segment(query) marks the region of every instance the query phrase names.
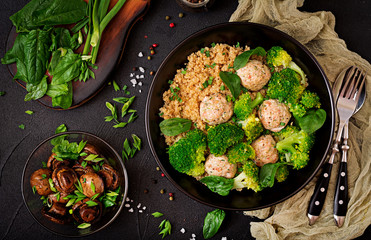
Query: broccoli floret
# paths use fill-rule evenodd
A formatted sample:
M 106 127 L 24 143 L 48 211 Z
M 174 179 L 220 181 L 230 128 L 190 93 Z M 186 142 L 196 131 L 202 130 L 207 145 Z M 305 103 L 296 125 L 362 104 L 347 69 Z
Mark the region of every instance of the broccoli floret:
M 248 160 L 243 166 L 243 170 L 238 176 L 234 178 L 234 185 L 232 189 L 239 189 L 246 188 L 254 190 L 256 192 L 260 191 L 262 189 L 259 183 L 259 167 L 255 165 L 255 164 L 252 160 Z
M 208 144 L 210 151 L 210 153 L 215 155 L 216 156 L 220 156 L 224 154 L 228 148 L 239 142 L 243 139 L 244 135 L 244 130 L 239 127 L 230 123 L 224 123 L 209 128 L 208 130 L 208 134 L 207 138 Z
M 291 56 L 281 47 L 279 46 L 273 46 L 267 53 L 267 64 L 272 68 L 280 66 L 282 66 L 286 68 L 292 60 Z
M 252 148 L 253 147 L 245 142 L 242 142 L 235 145 L 227 152 L 228 162 L 235 164 L 238 163 L 242 163 L 244 164 L 248 161 L 246 160 L 251 160 L 255 159 L 255 150 Z
M 264 130 L 263 126 L 259 118 L 257 117 L 256 117 L 255 113 L 251 113 L 246 119 L 238 121 L 237 122 L 238 125 L 241 126 L 245 133 L 246 138 L 246 142 L 249 144 L 253 141 L 258 137 L 259 137 Z
M 251 100 L 251 97 L 249 93 L 245 93 L 241 95 L 240 95 L 239 99 L 235 102 L 234 107 L 234 112 L 237 118 L 240 119 L 246 119 L 251 113 L 256 106 L 263 102 L 264 99 L 261 93 L 259 92 L 258 92 L 254 100 Z
M 282 182 L 286 180 L 288 176 L 289 172 L 287 165 L 284 165 L 280 166 L 277 170 L 275 177 L 278 182 Z
M 207 144 L 207 138 L 205 133 L 199 129 L 195 129 L 188 132 L 186 136 L 180 139 L 175 143 L 169 147 L 169 159 L 170 163 L 177 171 L 193 176 L 201 176 L 204 172 L 204 164 L 205 158 L 204 154 L 206 150 Z
M 309 152 L 314 143 L 314 139 L 313 135 L 309 135 L 309 134 L 302 130 L 298 130 L 298 128 L 294 127 L 289 127 L 284 129 L 280 133 L 275 134 L 280 140 L 276 143 L 276 148 L 281 155 L 284 161 L 288 162 L 288 164 L 293 166 L 294 169 L 300 169 L 306 166 L 309 160 Z
M 308 91 L 310 90 L 305 90 L 301 98 L 300 103 L 307 109 L 315 108 L 319 108 L 321 107 L 320 100 L 319 96 L 315 93 Z
M 288 66 L 288 68 L 292 69 L 293 70 L 299 74 L 301 78 L 301 84 L 306 87 L 307 85 L 307 79 L 305 73 L 303 71 L 295 62 L 291 61 Z
M 294 117 L 303 117 L 305 115 L 306 111 L 305 107 L 303 106 L 305 105 L 299 104 L 291 104 L 290 102 L 289 107 L 289 109 L 291 113 L 292 113 Z

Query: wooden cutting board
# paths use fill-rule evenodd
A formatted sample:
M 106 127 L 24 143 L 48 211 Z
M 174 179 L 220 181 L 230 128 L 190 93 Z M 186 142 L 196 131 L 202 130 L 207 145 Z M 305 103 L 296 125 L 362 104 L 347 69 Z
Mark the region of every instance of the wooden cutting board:
M 85 82 L 73 81 L 73 101 L 72 106 L 68 109 L 72 109 L 80 106 L 91 99 L 102 90 L 109 75 L 117 64 L 121 61 L 126 43 L 130 32 L 136 22 L 143 17 L 149 8 L 151 0 L 127 0 L 122 8 L 107 26 L 103 33 L 96 63 L 99 69 L 93 70 L 95 74 L 95 79 L 90 79 Z M 7 51 L 12 48 L 17 35 L 15 27 L 13 27 L 9 34 L 6 49 Z M 49 96 L 45 96 L 37 100 L 41 103 L 41 104 L 49 108 L 57 110 L 64 110 L 60 108 L 52 106 L 52 100 Z M 16 63 L 8 65 L 8 69 L 13 77 L 17 71 Z M 17 83 L 25 89 L 26 84 L 22 81 L 16 80 Z M 117 0 L 112 0 L 109 9 L 110 9 L 116 4 Z M 82 51 L 83 47 L 82 45 L 76 52 Z

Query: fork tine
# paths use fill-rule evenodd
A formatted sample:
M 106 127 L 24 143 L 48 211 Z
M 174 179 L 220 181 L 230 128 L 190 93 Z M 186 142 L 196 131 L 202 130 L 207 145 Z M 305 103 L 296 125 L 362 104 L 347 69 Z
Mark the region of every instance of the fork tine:
M 357 91 L 358 93 L 359 91 L 358 89 L 361 87 L 358 87 L 360 82 L 363 80 L 364 76 L 363 71 L 360 71 L 357 77 L 357 80 L 355 84 L 354 83 L 354 87 L 349 97 L 353 99 Z
M 364 86 L 365 86 L 366 75 L 364 74 L 362 74 L 362 83 L 361 81 L 359 88 L 358 86 L 358 91 L 354 94 L 356 94 L 355 99 L 356 102 L 358 102 L 360 96 Z
M 347 72 L 347 73 L 344 79 L 345 83 L 343 85 L 341 89 L 342 89 L 339 95 L 339 97 L 344 97 L 345 93 L 346 89 L 347 90 L 349 83 L 352 78 L 354 72 L 356 68 L 353 65 Z
M 350 84 L 349 85 L 347 89 L 345 94 L 345 98 L 350 98 L 351 94 L 357 85 L 356 81 L 358 81 L 360 74 L 360 70 L 357 68 L 356 67 L 353 75 L 352 75 Z

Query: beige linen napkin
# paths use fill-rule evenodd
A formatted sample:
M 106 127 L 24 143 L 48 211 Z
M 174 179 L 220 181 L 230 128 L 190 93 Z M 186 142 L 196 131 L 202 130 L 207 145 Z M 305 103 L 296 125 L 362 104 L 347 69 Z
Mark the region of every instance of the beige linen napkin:
M 367 87 L 367 93 L 368 97 L 363 107 L 351 120 L 349 128 L 350 133 L 348 165 L 349 198 L 348 211 L 345 223 L 342 228 L 336 227 L 333 218 L 333 200 L 337 174 L 338 159 L 334 165 L 329 189 L 324 207 L 319 218 L 314 226 L 309 226 L 306 215 L 309 201 L 314 189 L 316 178 L 307 185 L 304 189 L 288 200 L 271 208 L 255 211 L 245 212 L 246 215 L 253 216 L 263 219 L 268 218 L 263 222 L 251 222 L 251 235 L 258 239 L 350 239 L 360 236 L 371 222 L 371 129 L 370 125 L 371 99 L 371 65 L 357 54 L 348 50 L 344 41 L 340 39 L 334 30 L 335 18 L 331 12 L 321 11 L 313 13 L 301 12 L 297 8 L 303 6 L 304 0 L 239 0 L 239 5 L 236 11 L 231 16 L 230 21 L 242 21 L 246 20 L 272 26 L 290 35 L 306 46 L 317 59 L 326 73 L 330 82 L 334 81 L 337 75 L 347 66 L 355 65 L 368 72 Z

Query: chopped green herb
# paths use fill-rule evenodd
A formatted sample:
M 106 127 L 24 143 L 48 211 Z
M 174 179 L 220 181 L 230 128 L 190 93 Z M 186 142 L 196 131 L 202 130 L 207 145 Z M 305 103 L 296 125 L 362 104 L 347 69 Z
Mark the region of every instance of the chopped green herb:
M 155 212 L 151 214 L 153 215 L 153 216 L 157 218 L 163 216 L 163 214 L 159 212 Z
M 171 85 L 173 82 L 173 80 L 168 80 L 168 83 Z
M 91 189 L 93 192 L 94 193 L 95 193 L 95 189 L 96 189 L 94 184 L 92 180 L 91 185 Z
M 73 215 L 71 214 L 73 214 L 73 209 L 69 209 L 69 214 Z
M 123 106 L 121 112 L 122 110 L 122 117 L 124 117 L 126 115 L 127 111 L 127 110 L 133 102 L 135 98 L 135 96 L 132 97 L 128 99 L 128 100 Z
M 205 51 L 205 55 L 208 57 L 210 57 L 210 52 L 209 51 Z
M 214 64 L 208 65 L 206 63 L 205 68 L 212 68 L 213 69 L 216 65 L 216 63 L 212 63 Z
M 205 48 L 201 48 L 200 51 L 202 53 L 206 52 L 205 51 Z
M 235 47 L 238 48 L 240 47 L 240 43 L 238 41 Z
M 130 91 L 127 91 L 128 86 L 126 85 L 124 85 L 122 89 L 126 95 L 130 95 Z
M 48 179 L 50 187 L 50 188 L 53 192 L 57 192 L 57 191 L 54 186 L 53 180 L 50 178 Z
M 44 179 L 48 176 L 46 174 L 42 174 L 42 179 Z
M 112 197 L 120 195 L 119 194 L 115 192 L 111 191 L 107 192 L 109 193 L 106 193 L 107 196 L 111 196 Z
M 87 165 L 87 162 L 86 161 L 82 161 L 81 165 L 84 169 Z
M 128 124 L 125 122 L 121 122 L 113 126 L 115 128 L 122 128 L 126 126 Z
M 134 121 L 134 120 L 139 116 L 134 113 L 136 112 L 132 113 L 128 121 L 128 123 L 130 123 Z
M 112 83 L 115 91 L 119 91 L 120 89 L 119 85 L 113 80 Z
M 36 194 L 36 190 L 37 192 L 36 187 L 37 186 L 33 186 L 32 189 L 33 190 L 33 194 Z
M 32 112 L 34 111 L 28 110 L 24 112 L 27 113 L 25 114 L 31 115 L 35 112 Z
M 217 45 L 213 42 L 212 44 L 211 42 L 211 46 L 214 47 Z
M 280 122 L 281 127 L 282 126 L 285 126 L 285 123 L 284 122 Z
M 161 112 L 160 111 L 159 116 L 163 116 L 164 114 L 165 113 Z
M 0 96 L 3 96 L 7 93 L 5 91 L 0 91 Z
M 222 55 L 225 55 L 227 53 L 223 52 Z
M 24 124 L 20 124 L 18 127 L 23 130 L 25 129 L 25 125 Z
M 47 167 L 47 165 L 43 160 L 42 162 L 42 167 L 45 168 Z
M 55 195 L 58 203 L 59 199 L 60 201 L 60 192 L 59 192 Z
M 182 74 L 186 74 L 187 73 L 187 69 L 185 67 L 181 72 Z
M 162 238 L 166 237 L 166 236 L 171 234 L 171 225 L 169 221 L 167 220 L 163 220 L 159 226 L 159 227 L 161 231 L 159 234 L 160 236 L 162 233 Z
M 98 193 L 94 195 L 91 197 L 91 201 L 92 200 L 96 199 L 99 195 L 101 193 Z
M 97 172 L 101 169 L 100 168 L 99 165 L 94 165 L 92 166 L 94 171 Z M 103 161 L 102 163 L 104 163 Z
M 224 91 L 225 89 L 225 85 L 221 85 L 220 88 L 221 91 Z
M 88 200 L 90 201 L 84 202 L 90 207 L 96 206 L 99 204 L 94 201 Z
M 115 101 L 119 103 L 125 104 L 129 99 L 130 98 L 124 97 L 119 97 L 117 98 L 113 98 L 113 101 Z
M 89 223 L 83 223 L 79 225 L 76 227 L 80 229 L 85 229 L 90 227 L 92 225 Z

